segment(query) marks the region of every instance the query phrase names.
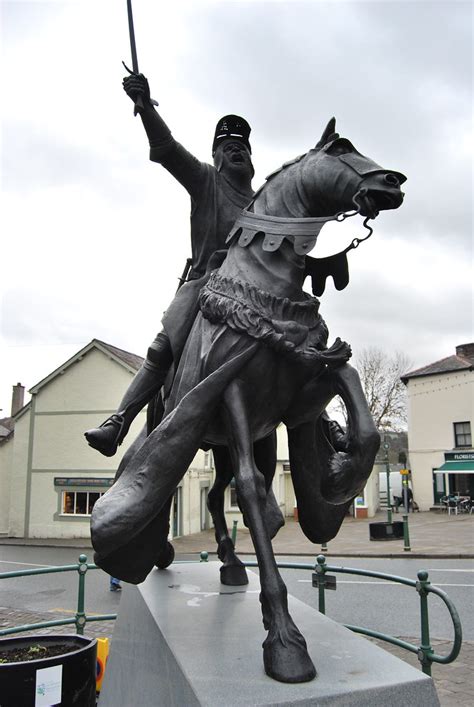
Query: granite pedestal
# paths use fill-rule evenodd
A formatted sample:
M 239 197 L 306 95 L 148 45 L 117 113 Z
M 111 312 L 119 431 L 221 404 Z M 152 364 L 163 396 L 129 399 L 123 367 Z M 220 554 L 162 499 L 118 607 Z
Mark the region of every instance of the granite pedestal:
M 308 649 L 318 672 L 315 681 L 301 684 L 282 684 L 266 676 L 263 667 L 262 643 L 266 635 L 262 624 L 259 600 L 259 579 L 255 573 L 249 572 L 250 584 L 246 587 L 227 587 L 219 583 L 219 563 L 175 564 L 164 571 L 154 571 L 139 587 L 125 586 L 122 596 L 98 707 L 153 707 L 157 706 L 196 707 L 244 707 L 269 705 L 306 707 L 320 705 L 364 707 L 438 706 L 439 702 L 432 680 L 419 671 L 321 614 L 317 610 L 289 595 L 290 613 L 307 641 Z

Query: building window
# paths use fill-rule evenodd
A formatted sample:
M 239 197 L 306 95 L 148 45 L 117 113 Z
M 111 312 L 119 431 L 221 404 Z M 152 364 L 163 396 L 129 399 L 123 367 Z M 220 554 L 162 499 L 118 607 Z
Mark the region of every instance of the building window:
M 239 508 L 237 498 L 237 492 L 235 478 L 232 478 L 232 479 L 230 483 L 230 508 L 233 509 L 237 509 Z
M 471 427 L 470 422 L 455 422 L 454 427 L 455 447 L 472 447 Z
M 204 468 L 205 470 L 209 470 L 213 468 L 213 459 L 212 452 L 213 451 L 209 450 L 204 452 Z
M 98 498 L 104 494 L 102 492 L 74 491 L 62 491 L 61 509 L 62 507 L 61 513 L 65 515 L 76 515 L 89 516 L 91 513 L 94 505 Z

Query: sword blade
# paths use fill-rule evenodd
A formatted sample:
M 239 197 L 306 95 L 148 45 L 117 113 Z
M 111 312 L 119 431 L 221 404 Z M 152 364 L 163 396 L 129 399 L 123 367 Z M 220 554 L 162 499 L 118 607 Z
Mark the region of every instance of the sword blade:
M 134 27 L 133 17 L 132 4 L 131 0 L 127 0 L 127 7 L 128 19 L 130 42 L 131 50 L 132 66 L 133 72 L 137 74 L 139 73 L 137 54 L 136 47 Z

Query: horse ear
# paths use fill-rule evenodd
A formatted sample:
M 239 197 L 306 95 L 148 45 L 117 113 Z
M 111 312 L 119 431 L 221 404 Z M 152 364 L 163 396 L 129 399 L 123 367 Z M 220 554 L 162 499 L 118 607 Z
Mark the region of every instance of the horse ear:
M 339 134 L 335 132 L 336 122 L 335 117 L 332 117 L 329 121 L 320 139 L 317 143 L 315 147 L 317 149 L 324 147 L 324 145 L 339 137 Z

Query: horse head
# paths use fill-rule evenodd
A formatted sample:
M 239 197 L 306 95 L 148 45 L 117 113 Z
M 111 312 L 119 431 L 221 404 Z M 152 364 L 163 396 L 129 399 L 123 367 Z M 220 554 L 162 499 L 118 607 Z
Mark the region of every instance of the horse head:
M 399 187 L 406 181 L 406 176 L 397 171 L 384 168 L 368 157 L 360 153 L 349 140 L 335 132 L 335 119 L 331 118 L 316 147 L 308 152 L 302 165 L 303 173 L 303 182 L 307 193 L 313 194 L 313 208 L 324 209 L 325 215 L 334 214 L 334 210 L 339 211 L 354 208 L 354 196 L 363 216 L 373 218 L 378 215 L 379 211 L 398 208 L 403 202 L 404 194 Z
M 398 208 L 402 204 L 404 195 L 400 187 L 406 180 L 405 176 L 398 171 L 386 169 L 359 152 L 350 141 L 335 132 L 335 118 L 331 118 L 316 146 L 303 155 L 287 163 L 268 178 L 263 194 L 267 206 L 284 206 L 289 215 L 301 217 L 320 216 L 332 216 L 340 212 L 353 210 L 356 204 L 363 216 L 374 218 L 382 210 Z

